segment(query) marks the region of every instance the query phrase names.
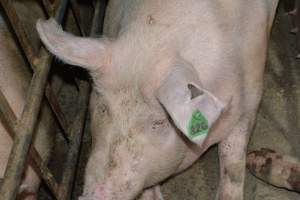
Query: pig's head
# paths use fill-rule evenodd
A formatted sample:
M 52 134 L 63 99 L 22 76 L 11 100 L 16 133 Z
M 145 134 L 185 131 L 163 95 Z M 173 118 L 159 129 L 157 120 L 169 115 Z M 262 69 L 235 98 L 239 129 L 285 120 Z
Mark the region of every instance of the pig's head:
M 123 66 L 115 66 L 114 59 L 123 55 L 114 55 L 114 48 L 119 48 L 113 42 L 106 39 L 80 38 L 64 32 L 53 20 L 38 22 L 37 28 L 43 42 L 49 51 L 66 63 L 80 66 L 88 70 L 93 78 L 94 88 L 91 100 L 91 122 L 93 138 L 93 148 L 87 166 L 85 179 L 84 194 L 80 200 L 130 200 L 136 198 L 144 188 L 149 187 L 163 180 L 178 171 L 185 160 L 188 151 L 192 153 L 195 146 L 182 135 L 180 131 L 188 133 L 186 129 L 191 112 L 200 109 L 207 119 L 205 128 L 209 128 L 217 120 L 225 106 L 214 96 L 202 88 L 195 71 L 191 65 L 178 58 L 171 62 L 163 79 L 155 78 L 144 80 L 135 77 L 135 73 L 141 73 L 141 70 L 135 70 L 129 69 L 129 76 Z M 198 138 L 197 143 L 200 144 L 205 141 L 205 134 Z M 153 77 L 153 70 L 148 70 L 146 74 Z M 143 84 L 152 80 L 151 84 Z

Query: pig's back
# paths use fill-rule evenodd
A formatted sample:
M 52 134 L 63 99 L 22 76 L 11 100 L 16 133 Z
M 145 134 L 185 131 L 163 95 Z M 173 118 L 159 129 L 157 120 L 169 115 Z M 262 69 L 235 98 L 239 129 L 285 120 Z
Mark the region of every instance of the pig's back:
M 122 57 L 130 57 L 135 56 L 135 63 L 143 63 L 147 60 L 146 56 L 153 58 L 158 56 L 153 56 L 154 52 L 158 52 L 162 47 L 171 44 L 173 50 L 177 51 L 180 55 L 193 65 L 198 70 L 200 79 L 205 87 L 221 98 L 225 96 L 239 95 L 249 89 L 248 85 L 255 89 L 254 93 L 260 93 L 255 90 L 261 89 L 262 75 L 265 59 L 266 44 L 268 32 L 275 10 L 277 1 L 265 0 L 247 0 L 242 2 L 238 0 L 215 0 L 211 1 L 205 0 L 172 0 L 168 1 L 160 0 L 139 1 L 135 0 L 124 1 L 118 0 L 112 0 L 109 5 L 105 22 L 105 34 L 110 37 L 114 37 L 123 42 L 128 56 Z M 125 67 L 148 67 L 142 64 L 138 66 L 129 63 L 132 59 L 119 61 Z M 261 95 L 257 94 L 255 98 Z

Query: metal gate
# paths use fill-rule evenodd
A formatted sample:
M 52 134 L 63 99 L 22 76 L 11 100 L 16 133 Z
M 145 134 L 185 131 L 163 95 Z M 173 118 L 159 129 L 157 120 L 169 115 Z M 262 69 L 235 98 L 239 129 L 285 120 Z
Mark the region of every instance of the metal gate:
M 0 118 L 8 128 L 10 135 L 13 139 L 13 145 L 8 162 L 2 184 L 0 190 L 0 200 L 15 200 L 25 166 L 28 156 L 37 170 L 39 175 L 57 200 L 65 200 L 70 199 L 79 152 L 87 111 L 90 90 L 90 86 L 88 82 L 81 80 L 76 81 L 79 89 L 78 102 L 81 109 L 72 124 L 68 124 L 64 114 L 61 109 L 47 78 L 53 58 L 42 46 L 37 54 L 34 52 L 32 43 L 31 43 L 18 16 L 12 0 L 0 0 L 0 5 L 3 9 L 6 15 L 22 51 L 23 51 L 29 64 L 33 71 L 33 75 L 30 84 L 24 108 L 21 116 L 18 120 L 1 91 L 0 92 Z M 30 145 L 32 141 L 33 132 L 37 122 L 39 112 L 44 95 L 49 103 L 51 108 L 66 138 L 68 145 L 68 151 L 63 168 L 63 175 L 60 182 L 57 181 L 36 149 Z M 69 7 L 75 19 L 77 27 L 83 37 L 86 35 L 82 26 L 78 5 L 75 0 L 39 0 L 46 12 L 47 16 L 53 16 L 60 25 L 66 15 L 66 11 Z M 94 7 L 94 15 L 90 35 L 101 32 L 101 20 L 103 17 L 104 6 L 101 0 L 96 0 Z

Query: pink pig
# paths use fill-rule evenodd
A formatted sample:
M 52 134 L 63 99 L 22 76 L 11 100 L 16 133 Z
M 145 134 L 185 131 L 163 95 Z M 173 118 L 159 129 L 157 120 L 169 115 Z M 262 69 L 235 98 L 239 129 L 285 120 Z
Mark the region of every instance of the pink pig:
M 169 177 L 182 171 L 190 166 L 213 144 L 219 143 L 220 171 L 220 181 L 216 199 L 223 200 L 242 200 L 245 175 L 245 156 L 249 136 L 251 132 L 262 93 L 263 76 L 268 39 L 278 0 L 167 0 L 149 0 L 145 1 L 131 0 L 110 0 L 106 16 L 104 38 L 80 38 L 64 32 L 53 20 L 38 23 L 37 28 L 42 40 L 49 51 L 66 63 L 81 66 L 89 71 L 94 82 L 91 103 L 93 145 L 86 171 L 84 193 L 80 200 L 154 200 L 163 199 L 159 189 L 159 183 Z

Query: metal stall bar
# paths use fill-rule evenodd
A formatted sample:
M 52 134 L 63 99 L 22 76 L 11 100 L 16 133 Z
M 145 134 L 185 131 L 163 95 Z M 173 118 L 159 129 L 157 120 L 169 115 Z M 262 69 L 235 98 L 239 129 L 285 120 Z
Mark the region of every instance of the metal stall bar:
M 13 145 L 7 165 L 2 186 L 0 190 L 0 199 L 11 200 L 15 199 L 19 184 L 25 167 L 27 156 L 28 151 L 30 146 L 35 125 L 37 121 L 41 103 L 43 98 L 43 94 L 47 80 L 47 76 L 49 72 L 50 68 L 49 56 L 44 56 L 41 60 L 36 69 L 31 82 L 27 100 L 20 120 L 18 124 L 16 129 L 17 133 L 14 140 Z
M 69 200 L 71 197 L 71 192 L 73 185 L 74 178 L 76 170 L 76 166 L 79 154 L 80 147 L 81 143 L 81 139 L 83 134 L 84 123 L 88 106 L 89 95 L 90 91 L 90 85 L 86 82 L 80 80 L 80 86 L 79 103 L 80 107 L 83 107 L 80 114 L 79 114 L 74 122 L 71 132 L 70 148 L 67 156 L 67 160 L 64 166 L 64 172 L 63 177 L 60 188 L 59 199 L 64 200 Z M 102 31 L 102 26 L 97 25 L 103 22 L 99 19 L 103 19 L 103 9 L 104 7 L 102 2 L 101 4 L 101 0 L 97 0 L 92 24 L 90 36 L 93 36 Z
M 4 0 L 0 0 L 0 2 L 5 11 L 7 16 L 14 31 L 21 46 L 32 69 L 35 70 L 37 62 L 38 62 L 37 54 L 38 53 L 33 51 L 33 48 L 23 27 L 23 26 L 11 1 Z M 54 113 L 59 123 L 60 127 L 61 127 L 66 138 L 68 138 L 68 130 L 69 126 L 65 117 L 63 113 L 58 105 L 58 102 L 50 85 L 48 84 L 47 84 L 45 93 L 48 101 L 50 105 L 51 109 Z M 62 11 L 66 10 L 67 2 L 69 1 L 64 1 L 57 10 L 58 10 L 57 13 L 60 13 Z M 60 14 L 56 14 L 56 19 L 61 22 L 63 17 L 64 13 Z
M 78 105 L 82 108 L 78 115 L 77 115 L 75 120 L 71 129 L 71 139 L 69 144 L 69 148 L 67 156 L 66 161 L 63 168 L 64 170 L 63 177 L 59 187 L 58 200 L 66 200 L 70 199 L 75 175 L 78 158 L 80 148 L 83 134 L 83 132 L 87 111 L 89 99 L 90 87 L 88 83 L 81 80 L 79 86 L 80 90 L 79 95 L 79 100 Z
M 30 158 L 34 166 L 38 173 L 42 178 L 45 182 L 48 187 L 54 195 L 55 197 L 58 192 L 58 184 L 55 179 L 54 177 L 48 168 L 46 163 L 43 160 L 40 155 L 34 147 L 35 146 L 31 146 L 30 151 Z M 17 132 L 17 125 L 16 127 L 17 118 L 14 113 L 2 92 L 0 90 L 0 118 L 4 123 L 8 129 L 10 135 L 12 139 L 14 139 Z
M 50 0 L 41 0 L 42 3 L 47 13 L 48 17 L 52 16 L 54 11 L 54 6 L 51 4 L 52 3 L 48 1 Z
M 34 64 L 37 62 L 36 53 L 33 48 L 23 28 L 22 27 L 21 21 L 20 21 L 16 12 L 12 4 L 13 4 L 13 1 L 11 0 L 0 0 L 0 2 L 2 6 L 10 21 L 10 23 L 13 29 L 18 37 L 18 39 L 22 48 L 25 53 L 27 59 L 30 63 Z
M 77 4 L 76 0 L 70 0 L 72 12 L 73 12 L 74 18 L 76 22 L 76 23 L 81 35 L 84 36 L 86 36 L 86 33 L 84 29 L 83 23 L 81 19 L 79 7 L 78 2 Z
M 29 90 L 24 109 L 22 113 L 21 118 L 18 124 L 16 129 L 17 133 L 14 140 L 13 145 L 7 165 L 2 185 L 0 189 L 0 200 L 15 200 L 19 184 L 25 167 L 27 156 L 31 142 L 34 129 L 38 116 L 43 96 L 47 81 L 48 74 L 50 70 L 51 58 L 44 49 L 42 49 L 40 59 L 34 61 L 35 66 L 35 71 L 33 77 L 31 81 Z M 60 23 L 62 20 L 64 15 L 60 12 L 65 13 L 66 5 L 68 0 L 64 0 L 62 3 L 56 18 Z M 8 5 L 11 1 L 5 0 L 7 1 L 1 0 L 2 5 Z M 33 55 L 28 52 L 30 56 L 29 59 L 33 59 Z

